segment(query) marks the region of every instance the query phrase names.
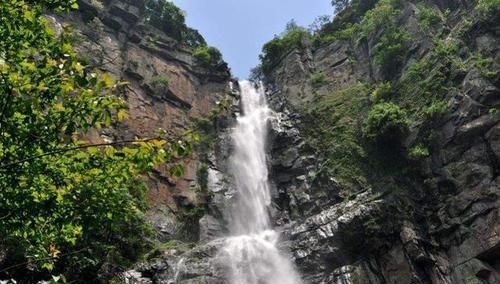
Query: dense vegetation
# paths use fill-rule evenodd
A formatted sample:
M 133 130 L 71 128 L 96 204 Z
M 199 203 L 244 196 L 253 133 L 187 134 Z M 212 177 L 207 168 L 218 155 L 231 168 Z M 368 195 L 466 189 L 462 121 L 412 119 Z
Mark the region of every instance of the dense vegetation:
M 125 83 L 114 81 L 109 75 L 82 65 L 78 60 L 70 41 L 71 37 L 67 29 L 58 37 L 43 16 L 44 11 L 64 12 L 78 7 L 76 1 L 56 0 L 36 1 L 2 0 L 0 6 L 0 54 L 0 273 L 2 279 L 15 278 L 31 283 L 57 275 L 66 275 L 67 281 L 95 282 L 98 275 L 102 279 L 110 278 L 120 267 L 137 259 L 147 246 L 145 239 L 151 230 L 144 219 L 144 186 L 140 177 L 151 171 L 156 164 L 172 162 L 189 154 L 192 145 L 184 142 L 167 143 L 158 132 L 158 137 L 128 141 L 104 141 L 96 143 L 87 140 L 85 134 L 93 129 L 113 126 L 126 116 L 126 107 L 119 93 Z M 181 166 L 173 166 L 171 174 L 182 174 Z
M 211 68 L 216 67 L 223 63 L 223 60 L 222 55 L 218 49 L 214 47 L 205 46 L 201 46 L 194 50 L 193 56 L 197 62 L 198 63 L 202 66 L 204 67 Z
M 478 69 L 483 77 L 494 81 L 498 76 L 498 65 L 478 51 L 472 51 L 465 36 L 473 21 L 469 15 L 461 15 L 463 24 L 450 31 L 448 23 L 452 18 L 447 11 L 442 11 L 427 1 L 415 1 L 419 32 L 431 46 L 426 54 L 416 56 L 407 52 L 415 41 L 402 20 L 406 2 L 398 0 L 383 0 L 363 1 L 334 0 L 337 15 L 330 22 L 320 18 L 309 30 L 292 25 L 264 46 L 261 58 L 261 66 L 254 73 L 267 80 L 273 80 L 273 72 L 291 50 L 302 52 L 308 49 L 313 52 L 317 49 L 338 41 L 358 50 L 369 48 L 370 67 L 378 74 L 368 81 L 346 86 L 327 75 L 327 70 L 316 69 L 311 73 L 308 81 L 315 98 L 301 110 L 308 125 L 315 125 L 305 130 L 311 150 L 320 149 L 324 160 L 319 175 L 333 176 L 348 189 L 366 188 L 368 181 L 376 175 L 396 176 L 400 173 L 408 174 L 411 163 L 432 155 L 433 127 L 440 124 L 448 110 L 447 95 L 456 91 L 456 85 L 472 67 Z M 497 10 L 500 5 L 498 0 L 479 1 L 474 9 L 475 17 L 486 18 Z M 417 140 L 408 140 L 407 134 L 411 128 L 421 128 Z M 357 63 L 356 53 L 350 52 L 347 64 Z
M 269 75 L 270 71 L 274 68 L 289 51 L 296 49 L 300 50 L 311 46 L 311 42 L 317 47 L 339 40 L 350 40 L 358 44 L 362 39 L 368 37 L 375 29 L 385 29 L 375 49 L 374 56 L 374 62 L 387 70 L 388 76 L 394 70 L 390 70 L 401 61 L 408 39 L 407 33 L 397 25 L 397 16 L 400 12 L 398 0 L 349 1 L 343 0 L 332 2 L 338 13 L 332 22 L 321 17 L 308 29 L 296 25 L 294 21 L 290 22 L 283 33 L 270 41 L 263 46 L 261 57 L 261 68 L 264 75 Z
M 305 47 L 306 41 L 310 37 L 309 33 L 306 29 L 299 26 L 292 20 L 287 26 L 284 32 L 280 35 L 275 37 L 270 41 L 265 44 L 262 49 L 262 54 L 260 55 L 261 65 L 262 72 L 266 75 L 281 61 L 286 52 L 290 51 L 297 48 L 299 49 Z
M 188 27 L 185 22 L 185 13 L 173 3 L 165 0 L 147 0 L 145 4 L 145 8 L 147 20 L 150 24 L 162 30 L 166 34 L 180 42 L 194 48 L 206 45 L 206 41 L 198 31 Z
M 373 56 L 373 62 L 382 68 L 388 78 L 399 72 L 398 67 L 404 58 L 411 41 L 409 34 L 398 22 L 403 4 L 402 0 L 371 0 L 367 1 L 357 0 L 332 0 L 332 4 L 335 8 L 336 14 L 331 22 L 327 17 L 320 17 L 307 29 L 296 25 L 293 20 L 289 23 L 282 34 L 276 36 L 264 45 L 260 57 L 261 63 L 257 70 L 253 70 L 252 74 L 262 74 L 269 77 L 271 71 L 280 63 L 284 56 L 293 50 L 302 50 L 306 48 L 317 48 L 340 40 L 351 41 L 355 45 L 359 45 L 362 41 L 374 36 L 377 43 L 374 47 Z M 431 6 L 424 1 L 416 1 L 419 10 L 418 17 L 421 27 L 428 32 L 439 29 L 435 28 L 444 20 L 444 14 L 435 7 Z M 500 5 L 499 0 L 479 0 L 475 9 L 484 14 L 492 14 Z M 380 30 L 384 31 L 376 36 L 373 32 Z
M 147 0 L 145 6 L 146 15 L 148 23 L 162 30 L 167 35 L 178 41 L 180 43 L 194 49 L 193 55 L 197 63 L 206 68 L 215 68 L 223 63 L 222 55 L 217 48 L 208 46 L 202 35 L 196 30 L 188 27 L 185 22 L 185 13 L 172 2 L 165 0 Z

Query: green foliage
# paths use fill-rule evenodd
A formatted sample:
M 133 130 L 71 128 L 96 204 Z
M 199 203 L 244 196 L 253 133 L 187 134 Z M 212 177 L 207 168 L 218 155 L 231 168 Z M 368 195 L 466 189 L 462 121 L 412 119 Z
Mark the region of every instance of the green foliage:
M 406 49 L 406 44 L 410 39 L 409 35 L 403 28 L 391 27 L 386 30 L 381 37 L 378 42 L 375 46 L 374 59 L 375 63 L 382 67 L 382 69 L 387 76 L 391 76 L 399 67 L 404 57 Z
M 150 229 L 144 218 L 144 186 L 140 177 L 152 171 L 154 166 L 185 157 L 192 151 L 191 143 L 179 142 L 168 143 L 161 139 L 139 139 L 92 144 L 82 138 L 88 130 L 111 126 L 126 117 L 125 104 L 118 94 L 125 83 L 116 82 L 108 75 L 84 66 L 78 61 L 67 31 L 57 38 L 42 16 L 48 7 L 60 12 L 77 7 L 75 1 L 34 1 L 5 0 L 0 7 L 0 18 L 9 20 L 0 22 L 0 130 L 0 244 L 8 251 L 5 267 L 11 267 L 0 272 L 0 278 L 32 279 L 29 282 L 48 278 L 49 273 L 66 275 L 69 280 L 92 281 L 99 271 L 105 273 L 104 266 L 111 267 L 133 261 L 144 249 Z
M 196 48 L 202 46 L 206 46 L 206 41 L 197 30 L 188 27 L 185 22 L 185 13 L 172 2 L 165 0 L 146 0 L 145 5 L 145 13 L 147 22 L 165 32 L 165 34 L 190 47 Z
M 337 13 L 332 21 L 324 24 L 320 30 L 314 34 L 313 42 L 315 46 L 319 46 L 331 43 L 338 40 L 355 40 L 361 32 L 362 25 L 359 20 L 364 18 L 366 12 L 376 7 L 375 6 L 380 0 L 333 0 L 332 4 L 335 8 Z
M 325 73 L 321 71 L 318 71 L 311 75 L 310 79 L 310 83 L 313 88 L 316 89 L 321 87 L 328 83 L 328 81 L 327 77 Z
M 194 51 L 193 56 L 198 63 L 202 66 L 209 68 L 212 67 L 216 67 L 223 62 L 222 55 L 218 49 L 214 47 L 202 46 L 200 47 L 199 47 Z
M 419 3 L 417 4 L 418 12 L 417 17 L 419 21 L 420 26 L 425 29 L 427 30 L 434 27 L 438 24 L 442 22 L 442 19 L 440 14 L 438 8 L 429 7 L 429 6 L 423 3 Z
M 478 69 L 481 73 L 482 76 L 489 79 L 493 79 L 498 78 L 499 71 L 495 63 L 494 59 L 487 57 L 478 52 L 479 53 L 471 54 L 470 57 L 466 60 L 467 64 L 468 64 L 472 63 L 474 67 Z
M 418 61 L 411 64 L 403 74 L 399 84 L 400 96 L 400 102 L 408 107 L 414 115 L 415 119 L 423 121 L 430 121 L 438 118 L 447 110 L 445 99 L 445 95 L 449 91 L 453 84 L 453 78 L 460 72 L 465 72 L 465 65 L 463 60 L 459 57 L 460 49 L 457 42 L 451 38 L 444 40 L 438 38 L 434 40 L 434 46 L 430 53 Z
M 185 23 L 185 15 L 183 11 L 179 8 L 172 2 L 164 0 L 147 0 L 145 3 L 145 9 L 147 20 L 150 24 L 159 28 L 169 36 L 181 42 L 185 41 L 184 40 L 186 31 L 187 31 L 187 27 Z
M 374 60 L 376 64 L 382 67 L 382 69 L 387 76 L 390 76 L 394 74 L 401 62 L 404 56 L 406 48 L 406 45 L 410 38 L 408 33 L 401 27 L 397 26 L 397 18 L 401 13 L 397 6 L 400 2 L 396 0 L 382 0 L 377 3 L 373 9 L 367 11 L 360 24 L 360 32 L 361 38 L 369 36 L 372 33 L 377 30 L 383 29 L 384 30 L 376 45 L 374 47 Z
M 361 31 L 361 36 L 365 37 L 377 29 L 392 27 L 394 25 L 395 19 L 401 12 L 395 7 L 398 0 L 380 0 L 373 9 L 367 11 L 362 20 L 360 29 Z
M 331 2 L 335 9 L 336 15 L 343 23 L 348 20 L 352 20 L 354 18 L 364 16 L 365 12 L 373 8 L 374 6 L 379 0 L 332 0 Z
M 408 155 L 411 160 L 420 160 L 424 158 L 429 157 L 430 154 L 428 148 L 421 144 L 419 144 L 409 149 Z
M 311 40 L 316 47 L 333 42 L 337 40 L 354 40 L 366 37 L 377 29 L 385 29 L 379 43 L 375 48 L 375 61 L 387 71 L 392 71 L 393 68 L 399 64 L 404 54 L 405 49 L 405 45 L 409 39 L 408 34 L 403 29 L 395 27 L 397 18 L 400 14 L 399 6 L 400 0 L 375 0 L 363 1 L 359 0 L 345 1 L 343 0 L 339 1 L 335 0 L 331 2 L 337 9 L 338 13 L 331 22 L 325 21 L 324 17 L 313 25 L 312 35 L 305 29 L 297 26 L 294 22 L 288 26 L 284 33 L 265 44 L 260 56 L 261 62 L 261 69 L 264 76 L 269 75 L 272 70 L 290 50 L 304 48 L 304 43 Z
M 327 96 L 319 98 L 308 107 L 309 111 L 305 116 L 307 125 L 314 125 L 314 127 L 306 127 L 305 132 L 309 138 L 308 143 L 312 149 L 320 149 L 321 155 L 326 158 L 326 162 L 322 167 L 319 175 L 324 174 L 328 176 L 334 175 L 342 184 L 357 185 L 364 183 L 363 176 L 363 165 L 362 160 L 365 155 L 365 151 L 360 142 L 359 132 L 360 132 L 359 126 L 362 120 L 362 115 L 369 104 L 369 90 L 365 84 L 356 84 L 349 88 L 335 92 Z
M 323 45 L 332 43 L 338 40 L 349 40 L 353 39 L 358 31 L 359 26 L 351 23 L 347 23 L 342 29 L 340 29 L 330 32 L 321 31 L 313 36 L 313 42 L 316 47 Z
M 393 103 L 380 103 L 373 106 L 369 112 L 363 128 L 363 136 L 371 142 L 380 143 L 385 143 L 387 142 L 391 144 L 400 142 L 401 138 L 407 133 L 409 126 L 409 120 L 406 112 L 397 105 Z
M 386 81 L 386 82 L 379 83 L 372 92 L 371 95 L 372 99 L 374 102 L 378 102 L 386 100 L 390 98 L 393 93 L 393 91 L 392 86 L 390 82 Z
M 326 25 L 330 23 L 330 16 L 326 15 L 316 17 L 312 24 L 310 24 L 308 28 L 308 32 L 313 35 L 314 35 L 320 32 L 324 27 Z
M 433 42 L 434 46 L 432 51 L 433 53 L 433 57 L 436 59 L 445 59 L 448 61 L 455 58 L 456 57 L 459 50 L 459 48 L 457 40 L 453 38 L 442 39 L 440 38 L 435 38 Z
M 227 95 L 220 100 L 216 102 L 216 106 L 210 111 L 210 115 L 211 119 L 217 119 L 219 116 L 228 114 L 229 111 L 232 104 L 232 100 L 230 96 Z
M 477 10 L 484 13 L 494 13 L 494 12 L 499 10 L 500 8 L 500 0 L 479 0 L 476 7 Z
M 187 45 L 191 47 L 196 48 L 207 45 L 207 42 L 199 32 L 198 30 L 190 28 L 187 28 L 184 40 Z
M 448 109 L 446 102 L 443 100 L 433 100 L 430 104 L 430 105 L 424 108 L 423 107 L 423 112 L 425 119 L 429 120 L 435 120 L 439 118 L 444 114 L 445 114 Z
M 168 89 L 169 85 L 169 80 L 166 76 L 158 75 L 151 78 L 151 86 L 152 84 L 153 88 L 162 89 Z
M 304 41 L 310 39 L 310 34 L 305 28 L 297 26 L 293 20 L 287 26 L 284 32 L 279 36 L 275 36 L 272 40 L 268 42 L 263 46 L 262 53 L 260 56 L 261 64 L 262 71 L 264 75 L 269 75 L 272 70 L 282 59 L 288 52 L 294 49 L 300 49 L 304 47 Z
M 446 78 L 444 77 L 442 72 L 439 68 L 440 66 L 435 67 L 430 60 L 426 60 L 424 59 L 409 66 L 402 79 L 403 86 L 402 91 L 407 93 L 418 100 L 420 96 L 424 99 L 427 97 L 438 97 L 445 91 L 445 87 L 442 83 Z

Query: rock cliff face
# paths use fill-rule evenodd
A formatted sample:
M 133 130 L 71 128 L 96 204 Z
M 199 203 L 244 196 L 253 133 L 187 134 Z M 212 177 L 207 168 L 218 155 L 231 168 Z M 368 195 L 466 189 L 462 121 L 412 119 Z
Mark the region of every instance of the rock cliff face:
M 173 137 L 180 137 L 187 129 L 195 127 L 194 120 L 208 117 L 211 111 L 229 92 L 230 75 L 227 68 L 208 68 L 200 66 L 193 57 L 193 51 L 145 21 L 144 1 L 118 0 L 97 1 L 81 0 L 79 12 L 65 17 L 48 16 L 57 29 L 62 29 L 65 24 L 70 26 L 76 41 L 75 46 L 84 61 L 110 73 L 115 79 L 129 82 L 122 94 L 128 104 L 128 117 L 123 124 L 104 130 L 99 133 L 91 133 L 89 138 L 97 142 L 104 140 L 133 139 L 137 137 L 152 137 L 157 129 L 161 128 L 165 130 Z M 179 179 L 170 178 L 166 168 L 158 168 L 152 176 L 148 177 L 148 197 L 152 208 L 149 213 L 150 219 L 158 230 L 162 239 L 170 239 L 179 236 L 181 228 L 177 213 L 193 208 L 204 202 L 195 191 L 197 180 L 196 176 L 200 165 L 199 158 L 195 157 L 186 163 L 186 175 Z
M 499 218 L 500 128 L 498 110 L 500 95 L 498 71 L 500 56 L 500 13 L 484 14 L 476 9 L 477 1 L 436 1 L 426 5 L 442 20 L 430 29 L 422 25 L 423 6 L 403 0 L 396 21 L 411 37 L 390 72 L 374 60 L 381 38 L 388 30 L 377 28 L 361 39 L 341 39 L 317 46 L 306 41 L 301 49 L 290 50 L 266 77 L 269 103 L 276 112 L 277 119 L 273 121 L 269 149 L 273 201 L 271 213 L 276 226 L 283 232 L 283 249 L 290 251 L 306 283 L 495 283 L 500 281 L 500 222 Z M 226 283 L 224 261 L 217 253 L 225 233 L 235 189 L 227 172 L 227 161 L 232 149 L 229 129 L 239 108 L 237 92 L 230 90 L 228 72 L 204 69 L 193 62 L 192 52 L 143 21 L 142 1 L 106 1 L 102 4 L 81 0 L 81 14 L 54 21 L 77 23 L 76 34 L 82 41 L 77 47 L 88 61 L 110 71 L 115 77 L 131 82 L 123 93 L 130 105 L 130 116 L 124 126 L 96 133 L 92 139 L 113 139 L 152 135 L 156 128 L 164 128 L 174 135 L 182 132 L 197 117 L 206 117 L 213 106 L 230 92 L 230 113 L 207 123 L 207 148 L 187 164 L 187 175 L 178 181 L 168 178 L 163 168 L 149 179 L 152 208 L 150 215 L 164 240 L 187 239 L 194 244 L 169 243 L 154 257 L 122 276 L 130 283 Z M 411 123 L 400 144 L 370 145 L 363 139 L 363 125 L 381 87 L 387 81 L 392 87 L 382 98 L 407 110 Z M 202 201 L 194 188 L 203 191 L 204 210 L 187 223 L 195 226 L 189 237 L 181 236 L 180 229 L 186 222 L 173 214 L 188 208 L 196 208 Z M 157 87 L 157 76 L 167 76 L 168 87 Z M 425 99 L 426 92 L 437 96 L 429 101 Z M 444 88 L 428 90 L 435 82 Z M 313 79 L 316 74 L 322 74 L 323 80 Z
M 419 94 L 416 90 L 407 97 L 403 94 L 404 81 L 412 65 L 422 61 L 436 51 L 435 31 L 430 33 L 418 23 L 423 7 L 410 1 L 404 1 L 397 19 L 398 25 L 408 32 L 412 39 L 394 73 L 390 74 L 374 62 L 373 56 L 380 38 L 387 30 L 376 30 L 360 41 L 340 40 L 318 47 L 305 43 L 306 48 L 291 50 L 268 76 L 269 99 L 274 109 L 282 114 L 282 126 L 276 129 L 271 151 L 273 176 L 277 190 L 278 224 L 287 223 L 285 232 L 298 267 L 307 283 L 497 283 L 500 279 L 500 232 L 499 143 L 500 119 L 495 109 L 500 102 L 498 71 L 500 57 L 499 42 L 500 29 L 498 13 L 482 17 L 475 8 L 476 1 L 443 1 L 429 6 L 440 15 L 446 11 L 447 19 L 438 29 L 448 46 L 458 39 L 462 58 L 468 51 L 491 59 L 495 75 L 489 77 L 472 61 L 468 61 L 457 70 L 453 67 L 448 71 L 458 73 L 445 82 L 449 87 L 442 96 L 445 107 L 442 115 L 425 123 L 410 114 L 412 125 L 400 148 L 384 150 L 377 163 L 371 163 L 372 153 L 369 149 L 360 156 L 358 169 L 367 166 L 368 170 L 349 171 L 347 180 L 338 178 L 335 167 L 328 171 L 332 161 L 339 158 L 327 154 L 327 149 L 310 149 L 328 133 L 342 138 L 327 145 L 343 149 L 344 128 L 352 122 L 354 137 L 363 145 L 362 126 L 369 107 L 374 101 L 372 87 L 383 81 L 391 82 L 392 88 L 390 100 L 411 112 L 418 106 Z M 419 141 L 428 146 L 429 154 L 416 161 L 401 153 L 408 150 Z M 312 112 L 325 98 L 334 101 L 324 125 L 324 112 Z M 431 81 L 441 62 L 436 62 L 420 80 Z M 316 86 L 311 82 L 314 74 L 325 74 L 324 82 Z M 347 151 L 340 156 L 351 157 L 353 153 Z M 368 87 L 369 91 L 356 87 L 361 84 Z M 351 104 L 353 100 L 361 103 L 363 107 Z M 340 165 L 355 164 L 355 159 Z

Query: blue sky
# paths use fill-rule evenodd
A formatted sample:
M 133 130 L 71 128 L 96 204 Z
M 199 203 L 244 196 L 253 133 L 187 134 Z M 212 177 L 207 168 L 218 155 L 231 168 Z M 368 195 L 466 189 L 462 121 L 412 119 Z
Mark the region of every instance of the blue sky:
M 173 2 L 187 13 L 187 24 L 201 32 L 209 44 L 219 48 L 232 69 L 233 75 L 242 79 L 247 78 L 250 69 L 258 64 L 258 58 L 262 45 L 275 35 L 283 31 L 286 23 L 293 18 L 300 25 L 307 26 L 312 23 L 317 16 L 334 14 L 329 0 L 173 0 Z

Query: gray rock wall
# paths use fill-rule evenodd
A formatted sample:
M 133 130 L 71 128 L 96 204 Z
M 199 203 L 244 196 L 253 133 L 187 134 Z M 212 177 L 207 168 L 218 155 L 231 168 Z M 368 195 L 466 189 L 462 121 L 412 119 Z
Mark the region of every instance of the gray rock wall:
M 443 120 L 430 127 L 435 135 L 431 145 L 431 155 L 420 163 L 410 165 L 416 176 L 396 177 L 368 177 L 368 184 L 361 188 L 348 188 L 337 183 L 335 175 L 318 179 L 316 174 L 320 171 L 324 160 L 321 149 L 308 149 L 304 141 L 308 139 L 306 129 L 315 127 L 314 120 L 308 121 L 301 116 L 308 102 L 360 82 L 371 84 L 385 80 L 398 81 L 400 75 L 389 78 L 374 64 L 371 55 L 377 40 L 368 37 L 367 42 L 355 45 L 348 41 L 339 41 L 317 48 L 311 47 L 289 53 L 268 79 L 269 98 L 274 109 L 283 113 L 282 127 L 276 127 L 272 148 L 272 172 L 279 194 L 275 201 L 280 211 L 277 225 L 283 224 L 294 258 L 306 281 L 313 283 L 497 283 L 500 279 L 499 261 L 500 255 L 500 193 L 498 165 L 500 117 L 492 111 L 500 102 L 499 78 L 485 78 L 475 66 L 467 66 L 464 75 L 455 82 L 446 96 L 447 110 Z M 487 20 L 474 19 L 465 36 L 469 48 L 489 55 L 494 62 L 499 63 L 499 14 Z M 416 17 L 418 10 L 412 3 L 406 3 L 400 22 L 412 36 L 413 44 L 400 69 L 426 55 L 432 47 L 432 43 L 418 24 Z M 449 8 L 457 17 L 450 26 L 450 34 L 462 24 L 460 17 L 473 13 L 473 4 L 440 3 L 442 10 Z M 319 71 L 327 75 L 330 83 L 318 89 L 313 88 L 309 82 L 310 75 Z M 417 139 L 430 129 L 423 125 L 414 125 L 406 143 Z

